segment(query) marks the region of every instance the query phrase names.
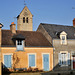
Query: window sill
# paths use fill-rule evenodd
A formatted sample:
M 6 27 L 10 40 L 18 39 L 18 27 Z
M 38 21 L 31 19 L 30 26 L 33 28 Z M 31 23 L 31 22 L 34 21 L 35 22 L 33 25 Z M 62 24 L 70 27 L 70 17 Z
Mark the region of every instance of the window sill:
M 60 67 L 66 67 L 70 65 L 68 65 L 60 65 Z
M 36 68 L 36 66 L 30 66 L 28 67 Z
M 25 52 L 25 50 L 16 50 L 16 52 L 21 51 Z

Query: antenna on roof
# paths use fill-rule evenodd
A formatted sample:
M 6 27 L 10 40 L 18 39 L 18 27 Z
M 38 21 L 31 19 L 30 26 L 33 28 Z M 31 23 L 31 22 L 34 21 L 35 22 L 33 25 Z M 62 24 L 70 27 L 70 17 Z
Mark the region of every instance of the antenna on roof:
M 25 0 L 24 1 L 24 6 L 26 6 Z

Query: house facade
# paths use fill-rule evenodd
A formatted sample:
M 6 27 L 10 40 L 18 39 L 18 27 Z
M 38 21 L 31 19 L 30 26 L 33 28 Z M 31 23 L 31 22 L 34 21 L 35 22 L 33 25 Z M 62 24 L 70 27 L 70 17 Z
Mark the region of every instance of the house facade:
M 74 70 L 75 68 L 75 18 L 73 21 L 73 26 L 65 26 L 67 25 L 64 26 L 62 25 L 48 24 L 41 23 L 38 28 L 37 31 L 41 32 L 47 39 L 52 45 L 53 47 L 53 64 L 54 70 L 60 70 L 58 71 L 62 70 L 66 71 L 64 70 Z
M 34 69 L 37 68 L 40 70 L 49 71 L 53 69 L 53 48 L 51 44 L 45 37 L 42 33 L 34 31 L 32 31 L 32 25 L 29 23 L 31 23 L 31 19 L 28 18 L 32 18 L 32 16 L 29 10 L 28 9 L 26 5 L 23 10 L 17 18 L 18 18 L 18 22 L 17 26 L 18 28 L 16 31 L 16 26 L 13 21 L 10 26 L 10 30 L 1 29 L 0 33 L 1 33 L 0 37 L 2 37 L 0 42 L 1 44 L 1 58 L 2 58 L 1 60 L 3 65 L 3 69 L 8 69 L 10 71 L 14 71 L 16 69 L 21 69 L 19 68 L 24 69 L 22 68 L 27 69 L 30 67 Z M 28 14 L 29 12 L 30 14 Z

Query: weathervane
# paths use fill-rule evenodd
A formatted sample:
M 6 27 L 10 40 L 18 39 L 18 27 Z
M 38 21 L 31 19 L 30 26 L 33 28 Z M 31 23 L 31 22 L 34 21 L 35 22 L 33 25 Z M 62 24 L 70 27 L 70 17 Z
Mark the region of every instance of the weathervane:
M 26 6 L 25 0 L 24 1 L 24 6 Z

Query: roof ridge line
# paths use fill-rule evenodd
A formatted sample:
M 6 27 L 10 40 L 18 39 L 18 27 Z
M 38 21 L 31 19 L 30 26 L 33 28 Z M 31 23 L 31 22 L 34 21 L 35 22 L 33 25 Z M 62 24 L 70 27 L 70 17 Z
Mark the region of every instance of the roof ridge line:
M 41 24 L 46 25 L 52 25 L 63 26 L 68 26 L 72 27 L 74 26 L 66 25 L 54 24 L 42 23 L 39 24 L 43 25 Z

